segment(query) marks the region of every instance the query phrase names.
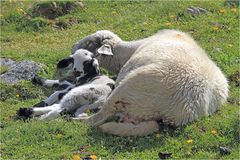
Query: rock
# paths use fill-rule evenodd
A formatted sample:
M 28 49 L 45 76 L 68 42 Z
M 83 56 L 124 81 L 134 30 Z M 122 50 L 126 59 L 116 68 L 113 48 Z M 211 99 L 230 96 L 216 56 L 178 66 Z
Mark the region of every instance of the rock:
M 229 148 L 220 146 L 219 149 L 221 155 L 226 155 L 231 154 L 231 150 Z
M 159 152 L 158 155 L 160 159 L 166 159 L 171 158 L 172 154 L 172 153 L 163 152 Z
M 188 14 L 189 12 L 192 16 L 199 15 L 205 13 L 207 13 L 207 10 L 205 9 L 204 8 L 191 6 L 192 7 L 188 7 L 187 10 Z
M 76 9 L 83 9 L 84 7 L 84 6 L 83 2 L 79 1 L 43 1 L 36 4 L 30 9 L 30 13 L 29 14 L 33 17 L 42 17 L 50 19 L 54 19 L 61 16 L 65 15 Z
M 240 1 L 238 0 L 225 0 L 224 5 L 237 6 L 239 6 Z
M 22 80 L 31 80 L 34 75 L 35 74 L 43 69 L 43 65 L 37 63 L 32 61 L 26 60 L 20 61 L 22 62 L 17 62 L 10 59 L 0 58 L 0 65 L 3 66 L 3 65 L 8 67 L 8 70 L 4 73 L 0 75 L 1 83 L 4 83 L 15 84 Z

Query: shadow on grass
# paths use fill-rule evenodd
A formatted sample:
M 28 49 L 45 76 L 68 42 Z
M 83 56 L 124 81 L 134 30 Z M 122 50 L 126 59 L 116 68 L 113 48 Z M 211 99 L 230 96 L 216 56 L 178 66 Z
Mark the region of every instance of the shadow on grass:
M 179 128 L 175 129 L 168 127 L 161 127 L 160 125 L 160 131 L 151 135 L 140 137 L 133 137 L 135 136 L 127 137 L 122 137 L 110 135 L 102 133 L 101 132 L 97 127 L 92 127 L 88 129 L 88 133 L 90 142 L 89 141 L 90 145 L 95 146 L 103 146 L 103 147 L 108 149 L 112 154 L 124 152 L 132 152 L 137 151 L 142 152 L 140 151 L 148 150 L 154 148 L 160 148 L 160 146 L 164 146 L 166 142 L 166 139 L 170 137 L 174 138 L 179 136 L 179 135 L 183 134 L 182 129 L 183 131 L 183 128 Z

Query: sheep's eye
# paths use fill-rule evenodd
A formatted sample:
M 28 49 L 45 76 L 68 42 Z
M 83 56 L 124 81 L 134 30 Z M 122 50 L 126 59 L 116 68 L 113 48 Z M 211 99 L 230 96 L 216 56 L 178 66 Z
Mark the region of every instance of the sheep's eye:
M 86 52 L 85 55 L 88 55 Z

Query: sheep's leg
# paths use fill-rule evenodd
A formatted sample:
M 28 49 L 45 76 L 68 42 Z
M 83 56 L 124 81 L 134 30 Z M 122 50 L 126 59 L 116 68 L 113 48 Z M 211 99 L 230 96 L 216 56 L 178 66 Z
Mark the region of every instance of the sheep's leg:
M 45 100 L 44 101 L 48 107 L 49 104 L 50 105 L 51 105 L 57 102 L 62 99 L 63 96 L 71 90 L 74 86 L 74 85 L 67 87 L 66 89 L 57 91 L 55 92 L 51 95 Z
M 105 133 L 111 134 L 119 136 L 143 136 L 151 134 L 157 131 L 158 131 L 159 127 L 157 122 L 155 121 L 143 121 L 136 125 L 132 123 L 125 123 L 109 122 L 104 124 L 100 126 L 101 131 Z
M 61 100 L 64 95 L 73 88 L 76 86 L 72 84 L 69 84 L 69 86 L 66 86 L 67 88 L 60 90 L 56 91 L 45 100 L 42 101 L 34 105 L 33 107 L 43 107 L 51 105 L 58 102 L 60 100 Z
M 95 114 L 89 117 L 84 118 L 82 119 L 84 123 L 97 126 L 103 123 L 111 116 L 115 113 L 115 110 L 112 108 L 108 108 L 104 107 L 102 108 L 101 109 L 101 110 Z
M 57 87 L 61 89 L 64 89 L 69 86 L 73 85 L 73 84 L 65 80 L 64 81 L 56 80 L 45 79 L 37 76 L 35 75 L 36 76 L 32 79 L 32 83 L 37 84 L 42 86 L 51 87 Z
M 59 104 L 55 104 L 50 106 L 44 107 L 36 107 L 32 108 L 33 114 L 34 116 L 38 116 L 49 112 L 56 109 L 60 108 L 60 105 Z
M 75 118 L 73 119 L 78 119 L 78 117 L 82 117 L 82 113 L 83 113 L 88 109 L 95 109 L 103 105 L 106 99 L 106 97 L 102 97 L 94 103 L 93 104 L 85 105 L 82 106 L 78 109 L 77 110 L 75 113 Z M 85 115 L 84 117 L 86 117 Z
M 53 110 L 52 110 L 49 112 L 40 116 L 39 120 L 48 120 L 55 119 L 61 116 L 61 112 L 63 111 L 63 107 L 62 109 L 60 106 L 58 107 Z

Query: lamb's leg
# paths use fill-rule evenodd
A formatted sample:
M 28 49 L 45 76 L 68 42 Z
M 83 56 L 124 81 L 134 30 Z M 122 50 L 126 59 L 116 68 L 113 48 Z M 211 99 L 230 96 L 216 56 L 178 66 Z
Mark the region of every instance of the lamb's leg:
M 33 114 L 34 116 L 38 116 L 49 112 L 56 109 L 60 108 L 60 105 L 58 104 L 54 104 L 54 105 L 43 107 L 36 107 L 32 108 Z
M 36 75 L 35 75 L 32 80 L 33 85 L 34 84 L 37 84 L 42 86 L 51 87 L 57 87 L 63 89 L 64 89 L 68 86 L 70 86 L 73 84 L 65 80 L 64 81 L 56 80 L 45 79 L 40 77 Z
M 57 102 L 67 93 L 73 88 L 75 87 L 75 85 L 70 83 L 66 81 L 67 83 L 64 84 L 64 87 L 66 87 L 61 89 L 61 90 L 56 91 L 45 100 L 42 101 L 34 105 L 33 107 L 43 107 L 51 105 Z
M 51 95 L 45 100 L 44 101 L 47 105 L 51 105 L 61 100 L 63 96 L 67 93 L 73 88 L 74 88 L 74 85 L 72 85 L 66 88 L 67 89 L 57 91 L 55 92 Z
M 139 124 L 125 123 L 109 122 L 104 124 L 100 126 L 101 131 L 105 133 L 111 134 L 119 136 L 143 136 L 151 134 L 157 131 L 158 131 L 159 127 L 157 122 L 155 121 L 142 121 L 144 122 L 140 122 Z
M 56 108 L 45 114 L 41 115 L 39 119 L 42 120 L 48 120 L 55 119 L 61 116 L 61 112 L 63 111 L 63 107 L 62 109 L 60 106 Z
M 85 105 L 82 106 L 78 109 L 77 110 L 75 113 L 75 118 L 72 119 L 78 119 L 78 117 L 83 117 L 82 114 L 83 113 L 88 109 L 94 109 L 98 108 L 103 105 L 106 99 L 106 97 L 102 97 L 94 103 L 93 104 Z M 84 117 L 86 117 L 85 115 Z

